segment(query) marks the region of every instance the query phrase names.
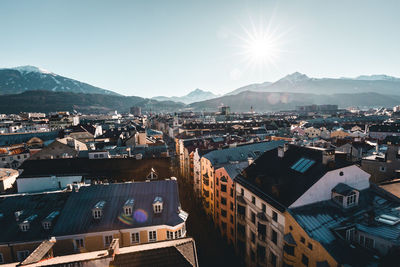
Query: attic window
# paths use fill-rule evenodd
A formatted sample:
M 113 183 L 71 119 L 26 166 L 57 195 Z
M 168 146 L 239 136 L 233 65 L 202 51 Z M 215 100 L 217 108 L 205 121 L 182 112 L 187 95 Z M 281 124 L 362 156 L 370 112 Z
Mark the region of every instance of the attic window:
M 129 199 L 124 203 L 123 210 L 125 215 L 128 216 L 132 215 L 133 211 L 134 203 L 134 199 L 132 198 L 130 199 Z
M 92 214 L 94 219 L 100 219 L 102 217 L 103 213 L 103 209 L 106 203 L 105 201 L 99 201 L 99 203 L 98 201 L 92 210 Z
M 37 218 L 37 215 L 35 214 L 33 215 L 32 215 L 27 218 L 22 222 L 19 225 L 21 231 L 25 232 L 29 230 L 30 228 L 30 223 Z
M 161 197 L 159 196 L 155 197 L 155 198 L 153 202 L 153 210 L 155 214 L 161 213 L 163 209 L 163 201 Z
M 301 173 L 303 173 L 309 169 L 315 162 L 316 161 L 304 158 L 299 159 L 296 163 L 291 166 L 291 169 L 297 171 Z
M 42 222 L 43 229 L 48 230 L 51 228 L 53 220 L 59 215 L 59 211 L 54 211 L 50 213 Z

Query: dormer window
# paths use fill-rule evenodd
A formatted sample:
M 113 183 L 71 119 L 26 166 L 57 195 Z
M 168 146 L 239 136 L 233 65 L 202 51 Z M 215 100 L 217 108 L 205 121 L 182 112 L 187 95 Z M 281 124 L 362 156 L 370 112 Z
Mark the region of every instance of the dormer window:
M 342 183 L 337 184 L 332 190 L 332 200 L 344 208 L 349 208 L 358 205 L 359 193 L 359 191 L 352 187 L 348 186 L 349 185 Z
M 157 196 L 157 198 L 156 196 L 153 202 L 153 210 L 155 214 L 161 213 L 163 209 L 163 201 L 161 197 Z
M 35 214 L 33 215 L 32 215 L 27 218 L 22 222 L 19 225 L 21 231 L 26 232 L 30 229 L 30 223 L 34 220 L 36 219 L 37 215 Z
M 133 214 L 134 200 L 132 197 L 131 199 L 129 199 L 125 202 L 123 207 L 123 211 L 126 216 L 131 216 Z
M 103 209 L 105 205 L 106 202 L 104 201 L 99 201 L 99 203 L 98 201 L 92 210 L 92 214 L 94 219 L 100 219 L 103 215 Z
M 52 227 L 52 223 L 55 218 L 59 215 L 59 211 L 54 211 L 50 213 L 42 222 L 43 229 L 48 230 Z

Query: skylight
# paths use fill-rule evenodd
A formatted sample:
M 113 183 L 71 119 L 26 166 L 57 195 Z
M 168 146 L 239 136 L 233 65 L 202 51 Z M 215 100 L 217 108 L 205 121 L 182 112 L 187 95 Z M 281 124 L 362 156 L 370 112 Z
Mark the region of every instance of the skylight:
M 299 159 L 294 165 L 290 168 L 301 173 L 303 173 L 309 169 L 315 162 L 316 161 L 308 159 L 304 158 Z

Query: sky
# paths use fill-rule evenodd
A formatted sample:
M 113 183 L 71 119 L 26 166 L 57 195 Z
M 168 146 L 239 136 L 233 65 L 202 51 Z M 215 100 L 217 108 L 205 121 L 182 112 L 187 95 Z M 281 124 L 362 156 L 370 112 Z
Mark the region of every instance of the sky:
M 333 1 L 309 0 L 262 1 L 208 0 L 197 1 L 183 0 L 104 1 L 100 0 L 61 0 L 1 0 L 0 5 L 0 68 L 28 65 L 33 65 L 58 74 L 126 95 L 149 97 L 161 95 L 172 96 L 182 96 L 197 88 L 223 94 L 252 83 L 271 82 L 297 71 L 312 77 L 355 77 L 359 75 L 384 74 L 400 77 L 400 15 L 400 0 L 337 0 Z

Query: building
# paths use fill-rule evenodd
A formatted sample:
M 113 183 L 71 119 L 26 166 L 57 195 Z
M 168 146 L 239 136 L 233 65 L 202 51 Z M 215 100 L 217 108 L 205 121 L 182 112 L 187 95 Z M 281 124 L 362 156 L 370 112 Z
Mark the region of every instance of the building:
M 212 151 L 202 156 L 201 160 L 202 194 L 203 206 L 207 214 L 214 219 L 215 203 L 214 204 L 215 198 L 214 197 L 216 193 L 215 190 L 215 170 L 228 163 L 248 162 L 248 160 L 253 160 L 257 158 L 266 151 L 276 148 L 286 142 L 284 141 L 272 141 L 270 142 L 265 142 L 242 145 L 235 147 L 217 150 Z
M 55 241 L 45 241 L 20 264 L 23 266 L 31 267 L 36 266 L 82 266 L 86 267 L 95 266 L 103 267 L 114 266 L 149 267 L 199 267 L 195 242 L 192 238 L 180 238 L 182 239 L 171 240 L 152 243 L 135 245 L 127 247 L 119 248 L 119 239 L 113 239 L 110 245 L 107 249 L 91 252 L 54 257 L 52 252 Z M 19 266 L 19 264 L 15 263 L 8 266 Z
M 377 124 L 375 125 L 371 125 L 368 130 L 369 132 L 369 137 L 374 139 L 383 140 L 388 136 L 400 136 L 400 125 L 396 124 Z
M 345 182 L 358 190 L 363 190 L 369 187 L 369 179 L 370 175 L 351 163 L 339 157 L 335 157 L 334 150 L 317 148 L 303 147 L 292 145 L 286 145 L 266 152 L 235 178 L 236 186 L 237 209 L 236 246 L 239 254 L 243 255 L 247 266 L 283 266 L 284 262 L 290 266 L 291 262 L 285 262 L 283 251 L 286 244 L 285 235 L 287 210 L 321 201 L 329 200 L 331 196 L 331 189 L 340 182 Z
M 235 245 L 235 233 L 236 219 L 235 210 L 236 196 L 235 192 L 234 179 L 242 170 L 248 166 L 251 161 L 244 161 L 239 163 L 228 163 L 219 168 L 215 172 L 215 213 L 214 222 L 224 239 L 226 239 L 228 244 Z
M 400 166 L 400 147 L 397 145 L 388 145 L 385 154 L 375 154 L 362 158 L 361 163 L 361 168 L 365 171 L 371 174 L 371 181 L 376 182 L 381 182 L 389 179 L 398 178 L 399 174 Z
M 80 151 L 87 151 L 88 149 L 87 145 L 75 139 L 69 137 L 65 137 L 67 138 L 58 139 L 54 141 L 46 147 L 45 147 L 31 157 L 30 160 L 52 159 L 67 158 L 74 158 L 78 157 Z
M 383 262 L 386 256 L 394 252 L 400 243 L 400 214 L 398 210 L 400 199 L 394 196 L 372 184 L 367 188 L 360 190 L 345 183 L 330 184 L 325 187 L 330 198 L 325 200 L 291 209 L 287 217 L 285 241 L 288 241 L 285 250 L 285 256 L 287 263 L 293 266 L 307 265 L 312 266 L 371 266 L 375 265 L 386 266 Z
M 19 176 L 19 172 L 17 170 L 4 168 L 0 168 L 0 193 L 12 188 L 15 182 L 17 177 Z
M 56 242 L 53 247 L 54 256 L 103 250 L 108 248 L 114 239 L 119 239 L 119 247 L 128 247 L 132 245 L 148 243 L 182 238 L 186 237 L 186 221 L 188 214 L 181 209 L 176 179 L 171 179 L 146 182 L 107 184 L 84 186 L 74 186 L 73 190 L 35 194 L 25 194 L 0 197 L 0 208 L 1 214 L 0 226 L 4 232 L 0 237 L 0 257 L 6 263 L 22 261 L 44 241 L 54 236 Z
M 130 113 L 135 116 L 140 116 L 142 115 L 141 108 L 142 107 L 134 106 L 130 108 Z
M 15 144 L 17 145 L 12 145 L 8 146 L 0 147 L 0 168 L 11 168 L 16 169 L 26 160 L 30 157 L 30 153 L 28 149 L 22 144 Z

